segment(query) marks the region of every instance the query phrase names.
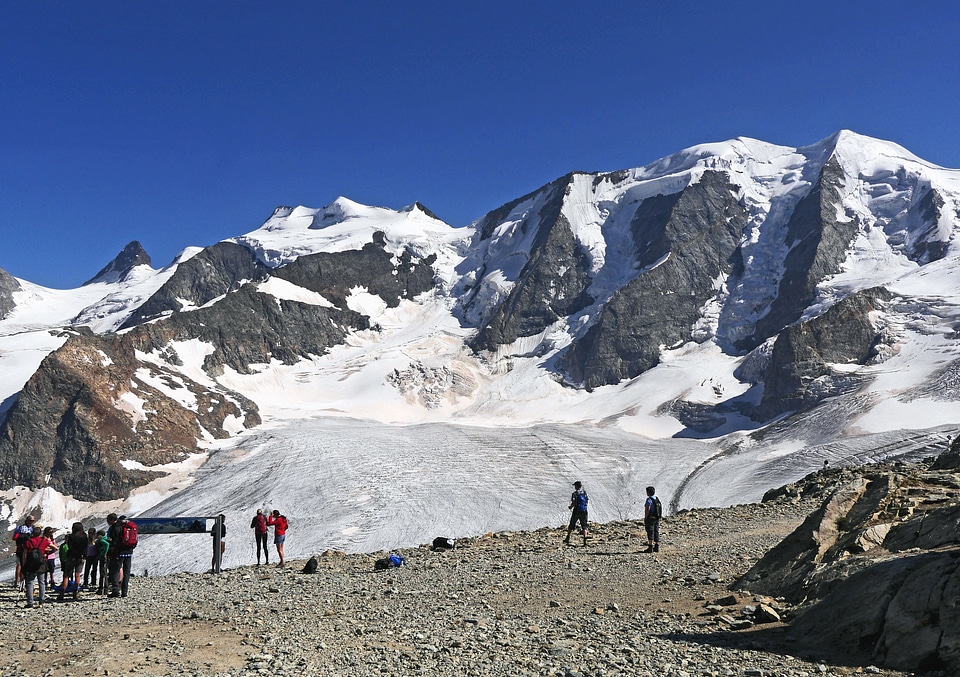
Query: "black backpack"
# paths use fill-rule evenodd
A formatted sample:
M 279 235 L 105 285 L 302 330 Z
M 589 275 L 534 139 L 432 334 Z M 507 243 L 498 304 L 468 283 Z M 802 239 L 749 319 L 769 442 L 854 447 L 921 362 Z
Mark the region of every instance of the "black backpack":
M 318 561 L 316 557 L 311 557 L 307 562 L 303 568 L 302 572 L 306 574 L 313 574 L 317 572 L 318 566 Z
M 652 502 L 649 513 L 649 518 L 654 519 L 662 519 L 662 506 L 661 502 L 659 498 L 655 496 L 652 497 Z
M 23 568 L 26 573 L 38 573 L 45 563 L 45 559 L 43 554 L 39 548 L 32 548 L 26 552 Z

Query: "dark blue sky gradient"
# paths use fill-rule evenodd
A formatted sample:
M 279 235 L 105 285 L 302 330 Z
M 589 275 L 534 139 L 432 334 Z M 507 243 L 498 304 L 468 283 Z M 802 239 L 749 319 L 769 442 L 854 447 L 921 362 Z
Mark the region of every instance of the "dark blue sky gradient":
M 205 245 L 257 228 L 279 204 L 321 207 L 338 196 L 396 208 L 419 200 L 452 225 L 461 225 L 571 170 L 604 171 L 644 165 L 690 145 L 746 135 L 789 146 L 811 144 L 842 128 L 900 143 L 921 157 L 943 166 L 960 167 L 960 6 L 955 3 L 851 2 L 535 2 L 230 2 L 166 0 L 162 2 L 8 2 L 0 5 L 0 268 L 47 287 L 74 287 L 92 276 L 130 240 L 139 239 L 160 268 L 186 246 Z

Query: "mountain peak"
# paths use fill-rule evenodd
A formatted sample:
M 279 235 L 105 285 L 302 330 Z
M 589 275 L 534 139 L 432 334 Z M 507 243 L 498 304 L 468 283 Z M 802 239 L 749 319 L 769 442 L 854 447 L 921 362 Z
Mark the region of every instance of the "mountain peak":
M 125 280 L 133 268 L 143 265 L 151 266 L 151 259 L 145 251 L 139 241 L 135 240 L 127 244 L 114 259 L 91 279 L 85 282 L 83 286 L 95 283 L 109 283 Z

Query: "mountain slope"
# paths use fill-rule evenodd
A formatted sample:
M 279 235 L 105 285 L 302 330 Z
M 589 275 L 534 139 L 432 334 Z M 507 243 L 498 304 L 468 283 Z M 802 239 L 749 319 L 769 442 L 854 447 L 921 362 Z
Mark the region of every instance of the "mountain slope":
M 322 209 L 281 207 L 256 231 L 203 248 L 190 248 L 162 270 L 153 270 L 139 254 L 123 265 L 113 264 L 80 290 L 47 290 L 16 279 L 0 329 L 0 417 L 0 480 L 9 487 L 49 488 L 75 497 L 119 501 L 175 463 L 259 436 L 250 429 L 278 430 L 313 417 L 355 417 L 393 425 L 457 423 L 494 429 L 542 424 L 611 429 L 626 439 L 666 439 L 684 460 L 650 466 L 677 498 L 689 478 L 746 459 L 782 458 L 849 436 L 952 424 L 960 413 L 959 248 L 960 172 L 932 166 L 894 144 L 843 131 L 807 148 L 787 148 L 745 138 L 693 147 L 644 167 L 603 174 L 570 173 L 491 212 L 467 228 L 451 228 L 418 203 L 396 211 L 339 198 Z M 710 501 L 728 498 L 697 485 L 684 495 Z M 940 432 L 917 446 L 889 446 L 889 455 L 918 451 Z M 828 458 L 853 458 L 866 452 L 853 446 Z M 689 447 L 672 437 L 708 440 Z

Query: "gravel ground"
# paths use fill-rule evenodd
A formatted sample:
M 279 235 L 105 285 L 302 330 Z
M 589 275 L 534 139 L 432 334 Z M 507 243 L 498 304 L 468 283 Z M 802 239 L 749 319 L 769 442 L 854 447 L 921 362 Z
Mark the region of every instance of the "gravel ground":
M 789 619 L 790 609 L 775 600 L 758 600 L 743 590 L 732 597 L 727 585 L 801 522 L 813 505 L 812 501 L 786 502 L 686 511 L 663 521 L 661 553 L 643 554 L 642 526 L 634 521 L 593 525 L 588 545 L 563 546 L 564 528 L 458 540 L 456 549 L 435 553 L 425 546 L 397 551 L 407 560 L 403 567 L 375 573 L 372 563 L 384 553 L 364 555 L 323 554 L 317 574 L 301 574 L 302 562 L 289 562 L 286 568 L 248 566 L 213 575 L 184 574 L 132 579 L 127 599 L 109 599 L 82 592 L 80 602 L 48 603 L 41 608 L 25 609 L 24 596 L 7 583 L 0 594 L 0 613 L 9 647 L 0 656 L 0 675 L 346 675 L 581 675 L 801 677 L 805 675 L 908 674 L 845 664 L 843 656 L 807 655 L 798 649 L 785 623 L 764 623 L 736 631 L 730 625 L 744 624 L 743 607 L 767 603 Z

